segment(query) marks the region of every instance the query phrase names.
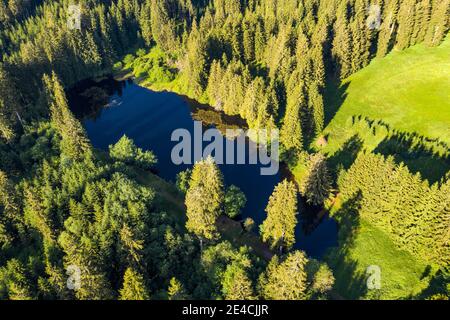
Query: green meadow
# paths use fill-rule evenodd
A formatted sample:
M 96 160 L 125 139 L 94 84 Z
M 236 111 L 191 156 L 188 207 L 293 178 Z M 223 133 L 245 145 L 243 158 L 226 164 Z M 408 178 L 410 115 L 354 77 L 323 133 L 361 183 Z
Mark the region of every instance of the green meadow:
M 439 182 L 448 173 L 450 166 L 448 155 L 450 140 L 450 39 L 447 39 L 439 48 L 428 48 L 423 45 L 418 45 L 401 52 L 394 51 L 383 59 L 376 59 L 367 67 L 347 79 L 338 87 L 329 86 L 326 93 L 326 118 L 327 124 L 324 134 L 327 140 L 325 145 L 312 147 L 328 155 L 332 169 L 349 168 L 359 152 L 365 150 L 392 156 L 399 162 L 405 163 L 410 171 L 419 173 L 431 183 Z M 335 291 L 342 297 L 353 299 L 369 298 L 394 299 L 417 297 L 428 288 L 436 271 L 435 267 L 417 259 L 407 252 L 398 249 L 385 232 L 363 220 L 354 221 L 339 215 L 339 196 L 331 211 L 340 223 L 339 248 L 327 257 L 335 273 L 336 279 Z M 368 291 L 366 284 L 367 275 L 365 270 L 371 265 L 378 265 L 381 269 L 381 290 Z M 302 169 L 298 166 L 293 171 L 296 176 L 301 177 Z

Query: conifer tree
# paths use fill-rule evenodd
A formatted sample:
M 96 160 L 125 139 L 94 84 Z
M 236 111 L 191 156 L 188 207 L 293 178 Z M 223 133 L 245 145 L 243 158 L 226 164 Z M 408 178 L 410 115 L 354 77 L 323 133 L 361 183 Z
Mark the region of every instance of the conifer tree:
M 180 281 L 174 277 L 170 280 L 168 291 L 168 296 L 169 300 L 184 300 L 188 298 L 186 293 L 184 287 Z
M 347 12 L 347 8 L 346 1 L 344 1 L 338 10 L 337 19 L 334 26 L 334 35 L 333 43 L 332 54 L 335 60 L 338 64 L 339 68 L 338 72 L 341 79 L 344 79 L 350 75 L 352 70 L 351 64 L 352 64 L 351 58 L 352 46 L 350 28 L 348 27 Z
M 294 183 L 285 180 L 276 186 L 273 193 L 270 197 L 268 205 L 266 209 L 267 217 L 261 227 L 261 232 L 262 240 L 269 243 L 272 249 L 279 248 L 281 253 L 283 248 L 290 249 L 295 242 L 295 233 L 294 233 L 297 222 L 297 189 Z
M 74 159 L 88 159 L 92 155 L 90 143 L 82 126 L 70 111 L 64 90 L 60 81 L 55 73 L 53 73 L 51 78 L 46 75 L 44 77 L 44 81 L 50 106 L 52 123 L 63 139 L 61 143 L 62 150 L 66 155 Z
M 15 134 L 14 130 L 15 120 L 20 117 L 21 109 L 19 101 L 19 95 L 15 88 L 15 84 L 9 73 L 6 70 L 0 62 L 0 137 L 3 137 L 6 141 L 10 141 L 14 138 Z
M 321 205 L 328 197 L 330 192 L 331 186 L 331 179 L 328 170 L 325 157 L 322 154 L 318 153 L 310 156 L 306 158 L 306 173 L 302 179 L 300 183 L 300 191 L 303 196 L 306 197 L 308 203 L 315 205 Z
M 288 255 L 284 261 L 280 261 L 279 256 L 274 256 L 270 262 L 264 274 L 262 274 L 259 280 L 260 291 L 263 298 L 273 300 L 304 300 L 307 296 L 307 289 L 308 285 L 307 280 L 307 275 L 305 269 L 308 260 L 304 252 L 300 251 L 294 251 Z
M 194 96 L 198 98 L 202 95 L 204 87 L 206 86 L 206 45 L 205 40 L 202 36 L 197 27 L 196 21 L 194 22 L 188 41 L 186 51 L 187 49 L 187 53 L 186 72 L 189 78 L 189 87 Z
M 397 33 L 396 43 L 396 47 L 400 50 L 407 48 L 411 43 L 414 26 L 415 19 L 414 19 L 416 7 L 416 0 L 406 0 L 401 2 L 401 3 L 398 15 L 398 19 L 399 27 Z
M 264 56 L 265 46 L 266 41 L 265 34 L 262 27 L 260 22 L 259 21 L 256 23 L 255 38 L 255 57 L 257 61 L 262 61 Z
M 334 276 L 330 268 L 325 264 L 321 264 L 318 270 L 314 275 L 312 286 L 313 291 L 314 291 L 320 294 L 324 294 L 330 291 L 333 287 L 335 280 Z
M 212 239 L 217 236 L 216 219 L 222 214 L 223 194 L 223 188 L 222 175 L 218 167 L 211 156 L 206 159 L 198 162 L 193 167 L 189 188 L 186 194 L 185 202 L 187 210 L 187 219 L 186 226 L 188 230 L 198 236 L 200 240 L 205 239 Z
M 125 272 L 124 277 L 122 289 L 120 289 L 120 300 L 149 300 L 150 296 L 145 286 L 144 280 L 143 276 L 131 268 L 127 268 Z
M 313 82 L 309 87 L 308 100 L 311 110 L 312 117 L 314 134 L 317 138 L 320 134 L 324 128 L 324 105 L 322 96 L 319 91 L 319 87 L 318 87 L 317 83 Z
M 396 20 L 397 15 L 399 6 L 399 0 L 386 0 L 385 7 L 383 11 L 383 17 L 378 38 L 377 51 L 377 57 L 383 57 L 390 51 L 393 39 L 394 39 L 397 25 Z
M 169 1 L 165 0 L 151 0 L 151 32 L 153 37 L 156 42 L 162 49 L 166 51 L 175 50 L 174 45 L 175 47 L 175 27 L 173 22 L 170 17 L 168 9 L 169 5 Z
M 245 269 L 235 263 L 233 263 L 227 267 L 224 275 L 223 286 L 223 292 L 226 300 L 254 300 L 256 299 L 254 295 L 251 281 L 249 278 Z
M 145 43 L 148 47 L 151 43 L 152 39 L 152 33 L 151 12 L 151 2 L 150 0 L 146 0 L 142 5 L 140 11 L 139 22 L 141 31 L 141 35 Z
M 427 45 L 431 46 L 435 46 L 439 45 L 444 38 L 450 28 L 450 24 L 448 21 L 448 17 L 450 13 L 450 0 L 433 0 L 432 5 L 432 11 L 430 21 L 427 28 L 427 32 L 425 37 L 425 41 Z
M 288 87 L 287 104 L 286 111 L 280 131 L 280 141 L 287 150 L 299 151 L 303 149 L 303 135 L 300 115 L 306 104 L 304 90 L 301 73 L 296 69 L 291 77 Z
M 411 38 L 411 45 L 414 45 L 423 42 L 426 34 L 427 27 L 430 21 L 431 11 L 431 0 L 419 0 L 416 4 L 415 14 L 414 21 L 414 27 Z
M 251 62 L 255 59 L 255 55 L 254 51 L 255 49 L 254 36 L 252 28 L 250 22 L 244 22 L 243 27 L 243 47 L 244 55 L 246 62 Z

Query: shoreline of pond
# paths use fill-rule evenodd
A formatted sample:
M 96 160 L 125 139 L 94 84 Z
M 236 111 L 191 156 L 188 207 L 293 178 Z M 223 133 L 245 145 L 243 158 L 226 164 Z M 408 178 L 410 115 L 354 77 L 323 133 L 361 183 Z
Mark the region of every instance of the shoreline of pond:
M 84 109 L 89 111 L 83 115 L 81 112 L 76 112 L 79 118 L 92 117 L 94 122 L 101 121 L 102 113 L 108 111 L 109 107 L 121 106 L 115 104 L 118 100 L 122 99 L 122 94 L 126 91 L 128 86 L 136 86 L 150 91 L 156 93 L 175 95 L 184 100 L 189 109 L 191 120 L 194 120 L 195 116 L 199 111 L 213 113 L 212 119 L 226 120 L 227 124 L 236 124 L 232 122 L 233 118 L 230 118 L 223 113 L 205 105 L 197 102 L 185 96 L 169 91 L 155 91 L 147 86 L 143 86 L 136 81 L 132 81 L 132 77 L 126 77 L 125 80 L 113 82 L 114 78 L 112 75 L 98 79 L 89 79 L 76 85 L 75 90 L 76 94 L 82 96 L 87 91 L 95 95 L 100 91 L 96 89 L 104 90 L 106 94 L 99 94 L 104 98 L 108 95 L 108 99 L 94 99 L 94 101 L 100 102 L 100 106 L 91 109 L 88 104 L 82 103 Z M 338 228 L 337 223 L 334 219 L 330 217 L 329 212 L 325 207 L 308 207 L 303 199 L 299 196 L 299 211 L 302 213 L 299 219 L 297 228 L 301 228 L 301 233 L 296 229 L 296 248 L 298 241 L 307 241 L 312 234 L 314 238 L 314 232 L 326 221 L 337 227 L 328 226 L 324 228 L 336 235 L 332 245 L 325 245 L 328 248 L 337 246 L 337 238 Z M 317 251 L 315 247 L 325 246 L 321 241 L 321 237 L 316 236 L 318 243 L 311 241 L 307 244 L 303 244 L 309 248 L 299 248 L 303 250 Z M 295 179 L 287 166 L 280 163 L 281 173 L 280 180 L 286 178 Z M 156 173 L 161 178 L 166 180 L 165 176 L 160 174 L 163 170 L 157 167 Z M 321 257 L 327 253 L 320 249 L 318 255 Z M 261 219 L 254 219 L 259 226 Z M 239 219 L 244 220 L 246 216 L 240 215 Z M 241 220 L 234 220 L 237 224 L 241 224 Z M 212 120 L 209 125 L 216 125 Z M 333 237 L 331 234 L 325 238 Z M 301 239 L 297 237 L 301 234 Z M 243 122 L 245 120 L 239 119 Z M 254 217 L 250 214 L 253 219 Z

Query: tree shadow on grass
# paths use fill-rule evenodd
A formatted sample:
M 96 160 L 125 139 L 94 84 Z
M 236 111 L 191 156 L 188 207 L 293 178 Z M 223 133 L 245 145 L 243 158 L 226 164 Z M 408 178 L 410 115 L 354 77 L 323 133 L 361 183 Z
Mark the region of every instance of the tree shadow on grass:
M 441 180 L 450 169 L 449 147 L 444 142 L 437 140 L 432 140 L 416 133 L 408 133 L 396 131 L 393 134 L 383 140 L 373 152 L 387 156 L 391 155 L 397 163 L 403 162 L 412 173 L 420 173 L 421 177 L 427 180 L 432 184 Z M 432 146 L 435 146 L 443 151 L 439 152 Z
M 358 272 L 358 261 L 351 259 L 351 252 L 355 244 L 357 233 L 360 227 L 359 211 L 361 207 L 362 194 L 358 191 L 351 199 L 344 203 L 339 211 L 335 213 L 334 217 L 339 221 L 339 247 L 334 251 L 330 253 L 327 259 L 334 272 L 336 280 L 334 291 L 336 295 L 346 299 L 358 299 L 365 296 L 367 292 L 366 277 L 364 273 Z
M 370 132 L 375 137 L 381 134 L 381 139 L 383 139 L 373 151 L 386 157 L 391 155 L 397 164 L 404 163 L 413 174 L 418 173 L 431 184 L 440 181 L 447 173 L 450 169 L 450 147 L 443 141 L 426 137 L 415 132 L 405 132 L 394 129 L 387 123 L 381 120 L 376 120 L 360 115 L 353 115 L 351 124 Z M 336 166 L 340 164 L 346 169 L 350 167 L 359 151 L 363 146 L 363 141 L 356 136 L 354 136 L 345 143 L 341 150 L 330 158 L 330 164 Z
M 416 299 L 421 300 L 430 298 L 435 295 L 441 295 L 441 297 L 448 297 L 450 293 L 447 288 L 447 285 L 450 281 L 450 275 L 446 273 L 439 269 L 432 277 L 427 288 L 426 288 L 416 295 L 414 296 L 410 296 L 409 299 Z M 425 278 L 430 276 L 428 273 L 431 268 L 432 267 L 428 266 L 423 276 L 421 277 Z
M 337 173 L 338 167 L 347 170 L 350 168 L 356 159 L 359 153 L 363 147 L 363 141 L 358 134 L 355 134 L 345 142 L 341 149 L 336 152 L 333 156 L 329 157 L 328 162 L 336 176 L 337 179 Z
M 340 80 L 332 78 L 329 78 L 326 83 L 326 86 L 324 90 L 324 128 L 326 128 L 340 108 L 344 102 L 347 97 L 347 90 L 350 84 L 351 83 L 347 83 L 341 84 Z

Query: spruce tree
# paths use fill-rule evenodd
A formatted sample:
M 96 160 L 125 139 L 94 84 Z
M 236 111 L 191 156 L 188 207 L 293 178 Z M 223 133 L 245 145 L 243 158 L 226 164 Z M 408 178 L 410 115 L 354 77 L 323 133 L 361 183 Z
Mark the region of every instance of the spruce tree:
M 308 260 L 304 252 L 300 251 L 295 251 L 289 254 L 284 261 L 280 261 L 279 256 L 274 256 L 270 262 L 264 274 L 262 274 L 259 280 L 260 291 L 263 298 L 271 300 L 304 300 L 307 296 L 307 287 L 308 289 L 307 275 L 305 269 Z
M 397 25 L 396 20 L 399 7 L 399 0 L 386 0 L 385 7 L 383 11 L 383 17 L 378 38 L 377 51 L 377 57 L 383 57 L 391 50 L 392 42 L 395 37 L 395 33 Z
M 433 0 L 432 5 L 432 11 L 430 21 L 427 28 L 427 32 L 425 37 L 425 41 L 427 45 L 432 46 L 438 46 L 442 41 L 444 39 L 450 28 L 450 22 L 449 24 L 448 19 L 450 12 L 450 0 Z
M 233 263 L 227 267 L 224 275 L 223 286 L 223 292 L 226 300 L 255 300 L 254 291 L 253 293 L 252 283 L 247 274 L 246 270 L 235 263 Z
M 168 291 L 168 296 L 169 300 L 184 300 L 188 298 L 186 293 L 184 287 L 180 281 L 174 277 L 170 280 Z
M 62 137 L 61 146 L 63 153 L 71 158 L 79 160 L 82 159 L 89 159 L 92 154 L 90 143 L 82 126 L 78 120 L 74 117 L 69 108 L 65 93 L 61 83 L 55 73 L 53 72 L 52 77 L 44 76 L 44 81 L 50 106 L 52 124 Z
M 398 15 L 398 21 L 399 27 L 397 33 L 396 44 L 396 48 L 402 50 L 410 46 L 412 40 L 412 36 L 414 28 L 415 19 L 414 19 L 416 7 L 416 0 L 406 0 L 401 2 L 401 3 Z
M 185 202 L 187 210 L 187 217 L 186 228 L 191 232 L 198 236 L 200 240 L 205 239 L 213 239 L 217 237 L 216 219 L 222 214 L 223 198 L 223 182 L 222 175 L 218 167 L 214 162 L 213 157 L 209 157 L 205 160 L 199 161 L 194 165 L 188 190 L 186 194 Z
M 286 113 L 284 117 L 280 132 L 280 141 L 287 150 L 291 150 L 295 152 L 299 151 L 303 149 L 303 135 L 300 116 L 302 111 L 305 107 L 306 103 L 304 88 L 300 71 L 296 70 L 291 77 L 288 88 Z
M 351 74 L 352 70 L 351 64 L 352 64 L 351 58 L 352 46 L 350 29 L 348 25 L 347 14 L 347 7 L 345 0 L 339 8 L 337 18 L 334 27 L 334 37 L 332 45 L 332 54 L 335 61 L 336 61 L 339 68 L 337 71 L 341 79 L 345 79 Z
M 147 290 L 145 285 L 143 276 L 131 268 L 127 268 L 125 272 L 124 277 L 122 289 L 120 289 L 120 300 L 149 300 L 150 296 Z
M 331 179 L 326 162 L 326 158 L 322 154 L 318 153 L 305 158 L 306 164 L 304 164 L 306 173 L 305 173 L 300 182 L 300 191 L 302 195 L 306 198 L 308 203 L 315 205 L 322 205 L 323 203 L 329 196 L 331 188 Z
M 323 99 L 318 86 L 315 82 L 310 85 L 309 89 L 308 98 L 310 107 L 312 110 L 312 116 L 313 128 L 315 137 L 319 136 L 324 128 L 324 106 Z
M 295 229 L 297 222 L 297 189 L 294 183 L 285 180 L 276 186 L 273 193 L 270 197 L 268 205 L 266 209 L 267 217 L 261 227 L 261 232 L 262 240 L 269 243 L 272 249 L 278 248 L 281 253 L 283 248 L 290 249 L 295 242 Z

